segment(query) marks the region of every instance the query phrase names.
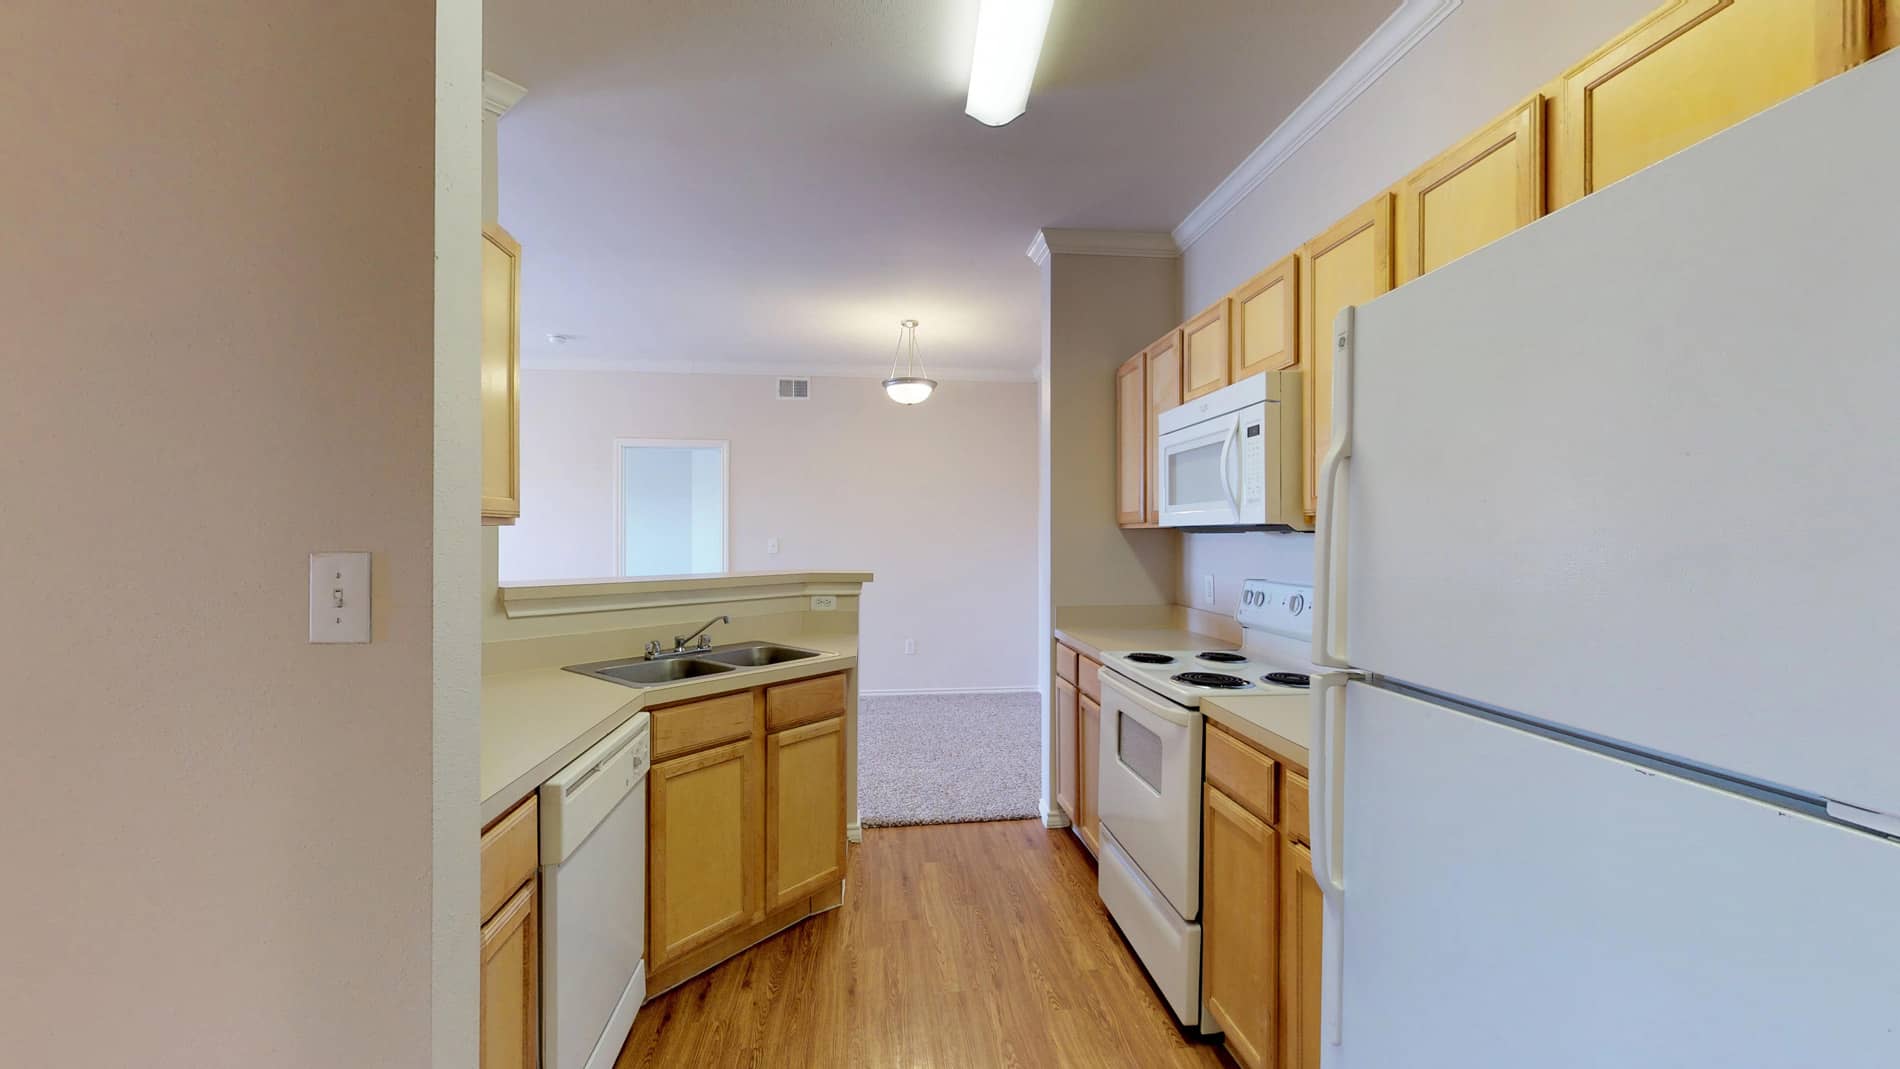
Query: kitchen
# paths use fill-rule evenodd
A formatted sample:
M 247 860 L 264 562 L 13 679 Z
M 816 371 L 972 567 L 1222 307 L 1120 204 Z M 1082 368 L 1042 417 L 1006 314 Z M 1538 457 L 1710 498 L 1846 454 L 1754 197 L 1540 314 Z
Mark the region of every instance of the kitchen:
M 23 141 L 60 144 L 87 123 L 99 152 L 31 160 L 19 232 L 29 306 L 112 293 L 125 315 L 23 316 L 18 455 L 88 459 L 16 468 L 39 522 L 16 527 L 10 588 L 50 611 L 11 633 L 20 700 L 7 843 L 39 875 L 9 889 L 19 957 L 0 1032 L 33 1064 L 840 1065 L 1224 1065 L 1282 1067 L 1898 1064 L 1900 829 L 1893 718 L 1866 672 L 1892 644 L 1882 531 L 1894 514 L 1895 219 L 1885 203 L 1900 82 L 1893 0 L 1629 0 L 1590 6 L 1411 0 L 1298 12 L 1217 4 L 1173 15 L 1053 4 L 1012 104 L 963 97 L 991 1 L 930 6 L 957 34 L 894 10 L 750 11 L 745 28 L 669 6 L 569 15 L 599 50 L 535 55 L 531 4 L 475 10 L 231 13 L 221 35 L 162 14 L 39 13 L 111 48 L 50 39 L 27 73 L 72 97 L 71 120 L 32 119 Z M 680 190 L 674 226 L 694 232 L 693 195 L 753 197 L 756 174 L 807 194 L 862 161 L 793 122 L 796 101 L 866 99 L 858 122 L 957 122 L 953 148 L 865 137 L 970 185 L 944 231 L 1007 232 L 1003 254 L 969 259 L 969 311 L 817 301 L 787 264 L 753 255 L 789 233 L 744 215 L 721 240 L 756 272 L 710 281 L 694 260 L 607 293 L 574 288 L 610 218 L 555 224 L 592 164 L 531 149 L 578 117 L 666 111 L 760 167 Z M 866 781 L 904 775 L 871 746 L 880 700 L 948 692 L 952 717 L 1025 687 L 1034 694 L 1029 747 L 968 738 L 979 764 L 1025 759 L 1037 784 L 1013 818 L 886 825 L 868 819 Z M 178 79 L 179 108 L 129 112 L 108 58 L 160 75 L 136 43 L 158 40 L 223 79 Z M 911 220 L 860 200 L 884 225 L 787 256 L 898 276 Z M 676 361 L 588 368 L 601 335 L 652 313 L 677 303 L 677 321 L 645 328 Z M 663 553 L 627 505 L 643 465 L 670 466 L 683 496 Z M 948 116 L 910 114 L 917 55 L 958 52 Z M 721 90 L 698 48 L 765 60 L 784 99 Z M 1121 109 L 1142 159 L 1103 164 L 1074 130 Z M 879 43 L 894 57 L 829 81 L 788 76 L 799 60 Z M 658 51 L 601 83 L 614 17 L 640 21 Z M 1229 76 L 1264 47 L 1287 63 L 1248 95 L 1166 83 Z M 191 460 L 193 477 L 159 481 L 109 461 L 134 449 Z M 834 231 L 853 196 L 811 196 L 812 225 Z M 164 248 L 178 268 L 129 280 L 118 267 Z M 178 167 L 128 190 L 129 152 Z M 176 160 L 127 125 L 135 112 L 176 137 Z M 96 369 L 88 362 L 152 345 L 165 360 Z M 114 540 L 126 514 L 150 517 L 136 554 Z M 670 126 L 618 180 L 678 149 Z M 363 314 L 309 315 L 312 287 Z M 676 333 L 751 301 L 687 348 Z M 584 427 L 585 469 L 552 443 Z M 1092 97 L 1115 67 L 1141 92 Z M 311 143 L 351 166 L 300 167 Z M 139 672 L 98 672 L 101 648 Z

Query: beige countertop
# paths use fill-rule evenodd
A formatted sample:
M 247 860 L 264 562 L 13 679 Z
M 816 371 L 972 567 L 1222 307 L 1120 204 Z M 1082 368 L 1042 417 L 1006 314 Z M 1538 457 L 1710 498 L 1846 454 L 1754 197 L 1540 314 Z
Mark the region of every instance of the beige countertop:
M 1309 768 L 1308 748 L 1311 732 L 1311 701 L 1306 695 L 1227 695 L 1202 697 L 1200 708 L 1206 718 L 1234 734 L 1271 752 L 1282 761 L 1304 771 Z
M 1087 624 L 1058 626 L 1053 629 L 1054 637 L 1099 662 L 1106 651 L 1155 650 L 1233 650 L 1238 644 L 1215 637 L 1177 628 L 1149 626 L 1125 626 Z
M 480 742 L 481 821 L 484 826 L 513 807 L 555 773 L 644 708 L 848 669 L 857 665 L 855 636 L 828 635 L 774 640 L 824 653 L 820 657 L 642 688 L 616 684 L 556 668 L 542 668 L 485 675 L 482 680 Z

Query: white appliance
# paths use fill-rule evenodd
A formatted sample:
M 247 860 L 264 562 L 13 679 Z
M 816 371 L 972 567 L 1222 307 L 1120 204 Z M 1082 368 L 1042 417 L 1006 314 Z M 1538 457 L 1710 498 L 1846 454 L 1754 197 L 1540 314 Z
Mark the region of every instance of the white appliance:
M 1900 1064 L 1900 710 L 1882 668 L 1900 647 L 1900 559 L 1892 545 L 1900 510 L 1900 216 L 1886 209 L 1900 165 L 1900 58 L 1870 62 L 1342 317 L 1336 330 L 1335 436 L 1322 467 L 1314 661 L 1341 668 L 1314 681 L 1312 858 L 1326 899 L 1321 1059 L 1334 1069 L 1653 1066 L 1866 1069 Z
M 645 995 L 645 877 L 648 773 L 650 762 L 650 713 L 638 713 L 541 786 L 540 799 L 543 902 L 542 985 L 542 1064 L 549 1069 L 607 1069 L 616 1061 Z
M 1300 372 L 1263 372 L 1169 410 L 1157 416 L 1157 459 L 1160 525 L 1182 527 L 1286 526 L 1299 528 L 1304 524 L 1301 478 Z
M 1097 882 L 1100 896 L 1178 1019 L 1188 1027 L 1201 1027 L 1201 812 L 1204 724 L 1198 705 L 1207 694 L 1242 693 L 1276 696 L 1304 707 L 1307 701 L 1305 656 L 1310 640 L 1311 588 L 1247 580 L 1239 614 L 1244 636 L 1242 650 L 1128 651 L 1106 653 L 1101 678 L 1101 722 L 1097 796 L 1101 832 Z

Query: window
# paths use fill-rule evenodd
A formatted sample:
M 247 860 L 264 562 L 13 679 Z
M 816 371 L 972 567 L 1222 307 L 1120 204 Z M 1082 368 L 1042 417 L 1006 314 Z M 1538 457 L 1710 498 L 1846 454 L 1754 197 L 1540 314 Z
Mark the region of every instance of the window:
M 727 568 L 727 441 L 687 441 L 620 439 L 615 441 L 616 551 L 619 574 L 628 578 L 724 572 Z

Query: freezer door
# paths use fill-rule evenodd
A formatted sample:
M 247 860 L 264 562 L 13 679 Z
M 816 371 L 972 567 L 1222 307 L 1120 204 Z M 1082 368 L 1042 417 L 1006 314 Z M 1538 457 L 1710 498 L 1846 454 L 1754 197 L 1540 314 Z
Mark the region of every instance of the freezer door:
M 1817 796 L 1900 815 L 1900 720 L 1884 670 L 1900 646 L 1900 555 L 1893 546 L 1900 519 L 1900 212 L 1890 210 L 1900 151 L 1892 120 L 1900 91 L 1900 57 L 1861 66 L 1356 310 L 1350 363 L 1353 442 L 1332 503 L 1343 505 L 1344 659 L 1364 670 Z
M 1900 925 L 1900 845 L 1361 683 L 1347 685 L 1342 719 L 1343 825 L 1340 996 L 1341 1044 L 1322 1048 L 1332 1069 L 1649 1066 L 1868 1069 L 1900 1065 Z

